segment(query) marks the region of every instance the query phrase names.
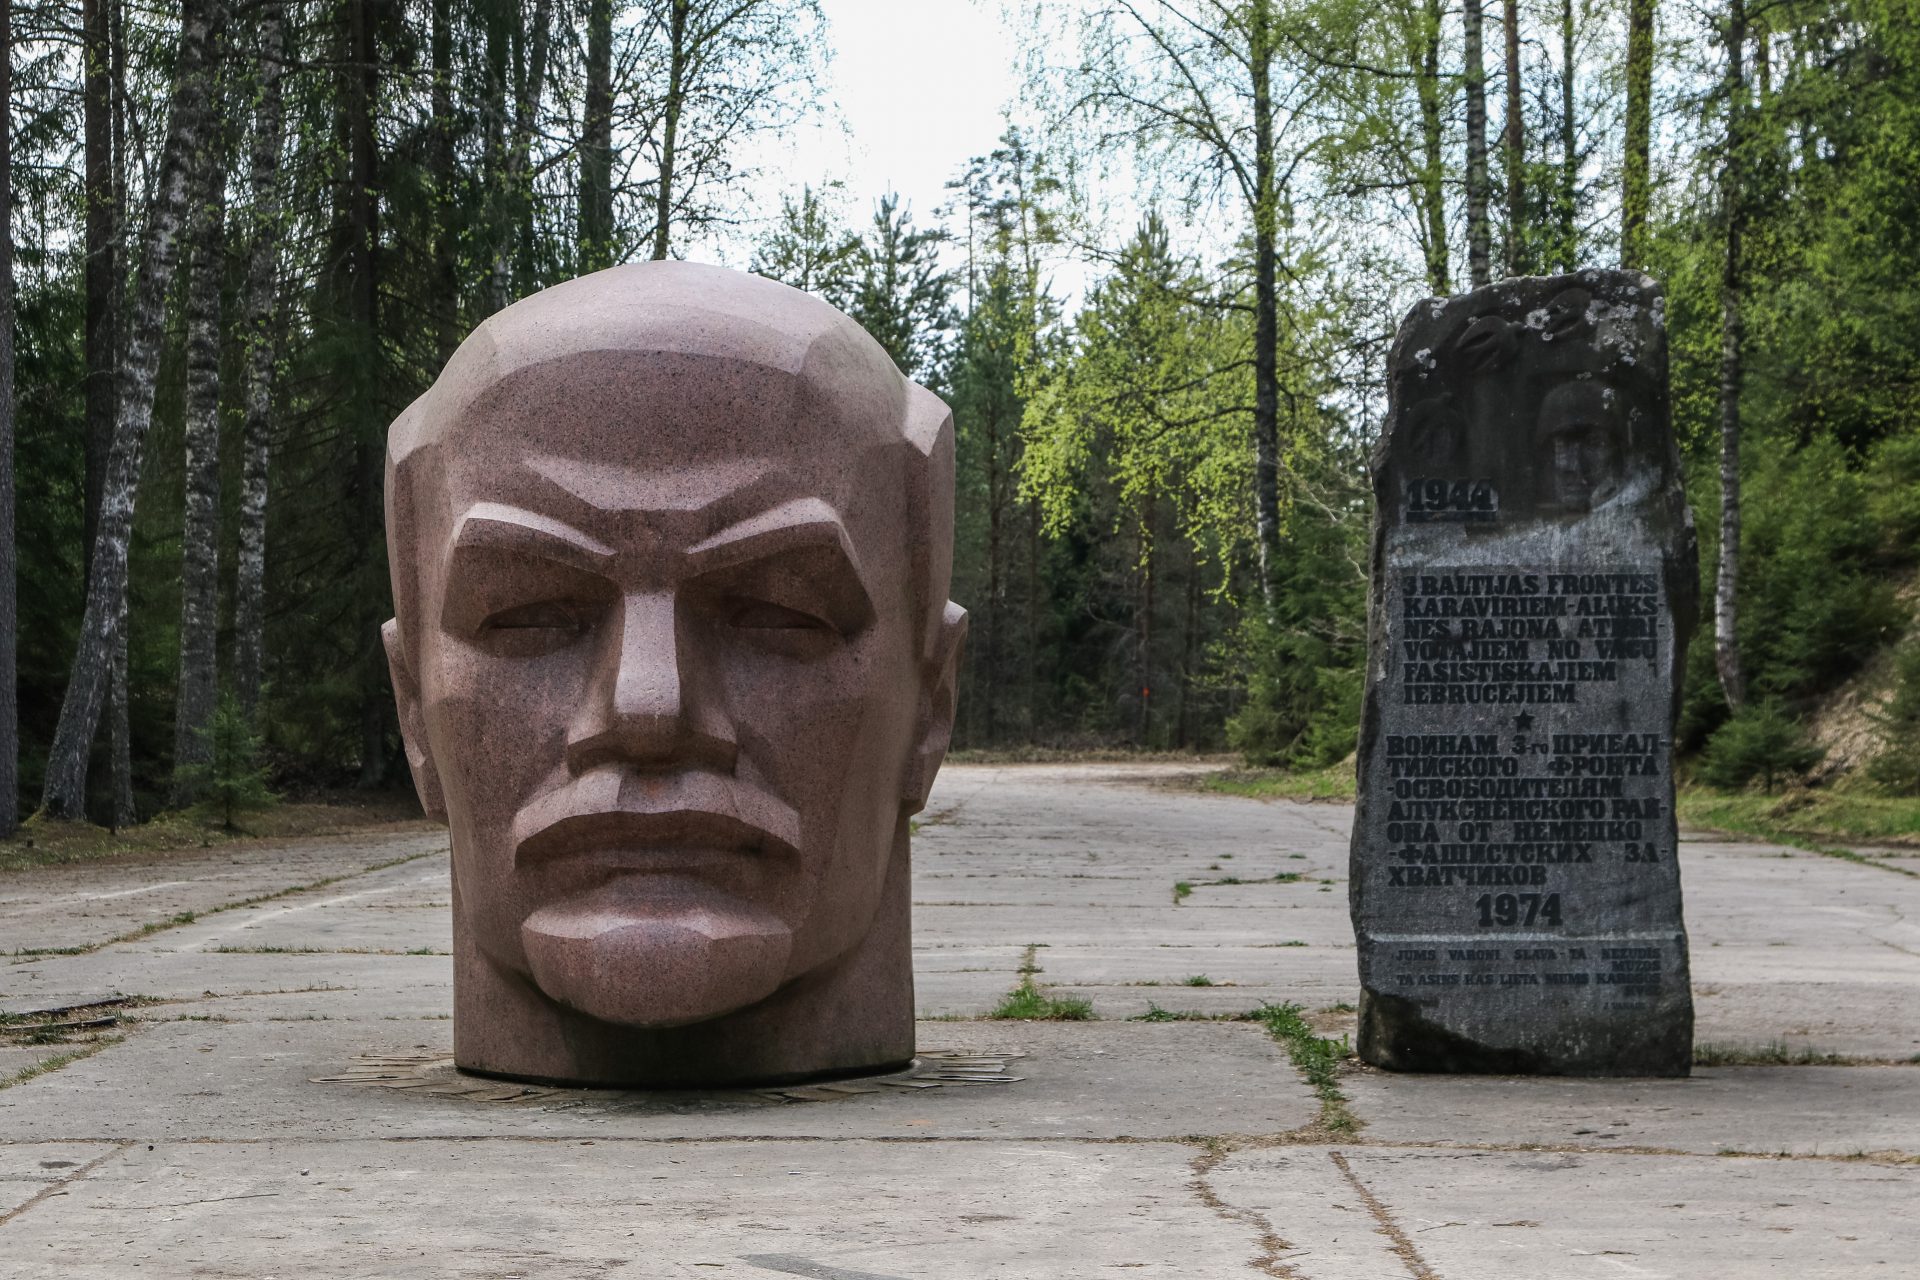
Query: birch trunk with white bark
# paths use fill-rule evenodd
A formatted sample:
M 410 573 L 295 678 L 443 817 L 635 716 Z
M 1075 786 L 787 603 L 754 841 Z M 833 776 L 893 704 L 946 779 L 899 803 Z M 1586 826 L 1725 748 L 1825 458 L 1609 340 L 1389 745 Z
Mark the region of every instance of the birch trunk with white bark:
M 185 0 L 166 134 L 156 168 L 154 201 L 144 231 L 132 305 L 129 309 L 114 435 L 108 458 L 85 606 L 75 656 L 47 764 L 41 807 L 52 816 L 73 820 L 84 816 L 88 751 L 110 680 L 118 618 L 127 581 L 127 564 L 135 501 L 146 435 L 151 422 L 167 295 L 175 269 L 194 167 L 203 145 L 216 44 L 226 18 L 225 0 Z
M 111 639 L 111 663 L 108 706 L 110 725 L 111 828 L 117 831 L 136 825 L 138 819 L 132 786 L 128 636 L 128 587 L 123 574 L 114 617 L 114 627 Z
M 207 764 L 212 753 L 206 736 L 216 700 L 220 516 L 220 348 L 226 178 L 222 156 L 205 166 L 204 189 L 193 216 L 187 304 L 184 499 L 179 673 L 176 700 L 172 801 L 177 807 L 191 801 L 197 788 L 186 771 Z
M 250 164 L 251 207 L 245 311 L 245 396 L 235 573 L 233 681 L 236 699 L 249 723 L 256 723 L 264 673 L 264 583 L 272 430 L 271 413 L 275 359 L 274 335 L 280 216 L 280 172 L 284 126 L 281 75 L 288 53 L 283 0 L 272 0 L 262 9 L 257 30 L 259 75 Z

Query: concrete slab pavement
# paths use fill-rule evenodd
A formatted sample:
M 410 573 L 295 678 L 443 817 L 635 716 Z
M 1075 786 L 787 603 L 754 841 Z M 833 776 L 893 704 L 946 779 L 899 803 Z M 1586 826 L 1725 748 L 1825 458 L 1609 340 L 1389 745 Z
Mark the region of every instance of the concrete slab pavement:
M 1241 1021 L 1128 1022 L 1151 1007 L 1231 1017 L 1266 1003 L 1299 1003 L 1322 1035 L 1350 1029 L 1354 973 L 1344 880 L 1347 809 L 1220 797 L 1170 785 L 1167 766 L 974 766 L 944 772 L 916 844 L 916 967 L 923 1064 L 888 1081 L 707 1095 L 525 1090 L 452 1072 L 445 840 L 416 830 L 0 879 L 0 950 L 82 947 L 83 954 L 13 954 L 0 964 L 0 1010 L 18 1013 L 79 996 L 127 995 L 110 1028 L 31 1034 L 0 1025 L 0 1086 L 33 1065 L 75 1059 L 0 1092 L 0 1267 L 10 1277 L 808 1276 L 844 1280 L 1266 1275 L 1323 1280 L 1900 1275 L 1920 1253 L 1920 1063 L 1920 881 L 1873 866 L 1742 842 L 1691 839 L 1683 845 L 1702 1039 L 1731 1061 L 1684 1081 L 1588 1081 L 1389 1076 L 1349 1066 L 1334 1081 L 1359 1127 L 1346 1134 L 1260 1024 Z M 1084 995 L 1099 1021 L 1036 1023 L 981 1021 L 1026 972 L 1051 996 Z M 940 1051 L 1001 1063 L 1005 1084 L 939 1080 Z M 1884 1062 L 1877 1066 L 1765 1065 L 1815 1052 Z M 119 943 L 109 939 L 187 911 L 195 918 Z

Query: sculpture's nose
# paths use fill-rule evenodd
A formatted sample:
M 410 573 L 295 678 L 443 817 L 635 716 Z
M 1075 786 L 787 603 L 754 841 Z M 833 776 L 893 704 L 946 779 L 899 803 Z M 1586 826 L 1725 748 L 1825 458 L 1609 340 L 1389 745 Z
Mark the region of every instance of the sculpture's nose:
M 651 769 L 701 767 L 731 773 L 737 753 L 737 740 L 713 698 L 702 688 L 697 658 L 680 641 L 675 596 L 670 590 L 629 594 L 619 607 L 617 625 L 608 628 L 587 693 L 569 740 L 566 761 L 575 775 L 605 764 Z

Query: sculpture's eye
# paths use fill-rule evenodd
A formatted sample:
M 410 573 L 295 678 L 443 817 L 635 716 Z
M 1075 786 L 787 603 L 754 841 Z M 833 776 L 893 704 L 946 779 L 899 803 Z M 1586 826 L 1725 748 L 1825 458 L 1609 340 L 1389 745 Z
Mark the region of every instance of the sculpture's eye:
M 587 608 L 575 602 L 561 600 L 537 602 L 504 609 L 489 616 L 481 625 L 481 636 L 496 647 L 517 655 L 529 655 L 547 652 L 560 648 L 582 635 L 589 628 L 591 617 Z
M 836 635 L 836 629 L 826 620 L 805 612 L 763 600 L 737 599 L 731 602 L 729 621 L 733 627 L 746 630 L 783 631 L 810 631 Z

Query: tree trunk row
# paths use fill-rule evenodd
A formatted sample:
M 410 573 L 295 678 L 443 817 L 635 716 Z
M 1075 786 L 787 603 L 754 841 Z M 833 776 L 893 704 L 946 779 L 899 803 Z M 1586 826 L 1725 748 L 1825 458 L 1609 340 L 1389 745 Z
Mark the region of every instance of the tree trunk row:
M 88 753 L 118 652 L 134 506 L 146 435 L 151 422 L 165 301 L 172 282 L 196 164 L 205 144 L 215 50 L 227 17 L 223 0 L 187 0 L 183 8 L 175 86 L 155 178 L 155 199 L 144 233 L 126 331 L 115 427 L 105 467 L 84 612 L 75 657 L 48 760 L 42 807 L 53 816 L 74 820 L 84 816 Z

